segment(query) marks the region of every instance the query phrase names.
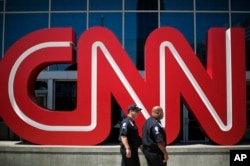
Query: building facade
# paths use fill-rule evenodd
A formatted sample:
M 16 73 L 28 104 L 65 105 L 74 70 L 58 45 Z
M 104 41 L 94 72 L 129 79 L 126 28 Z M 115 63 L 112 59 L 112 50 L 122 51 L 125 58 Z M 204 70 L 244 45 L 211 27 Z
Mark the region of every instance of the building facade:
M 250 1 L 244 0 L 212 0 L 208 1 L 200 0 L 99 0 L 25 0 L 0 0 L 0 40 L 0 50 L 1 54 L 0 59 L 3 58 L 5 53 L 13 43 L 25 35 L 33 31 L 44 28 L 67 27 L 72 27 L 76 33 L 77 40 L 83 32 L 94 26 L 102 26 L 111 30 L 116 36 L 128 54 L 138 70 L 143 72 L 144 68 L 144 45 L 147 37 L 154 29 L 165 26 L 170 26 L 179 30 L 185 37 L 205 68 L 206 66 L 206 34 L 209 29 L 213 27 L 222 27 L 226 28 L 235 27 L 245 27 L 246 57 L 246 87 L 247 93 L 246 97 L 247 105 L 247 128 L 245 136 L 242 140 L 243 143 L 250 140 L 250 100 L 250 58 Z M 49 66 L 42 71 L 38 77 L 35 93 L 39 104 L 47 108 L 58 111 L 63 110 L 72 111 L 76 106 L 77 64 L 58 64 Z M 209 142 L 197 122 L 183 102 L 182 104 L 181 124 L 182 126 L 180 134 L 176 142 L 180 143 L 199 142 Z M 117 143 L 120 122 L 122 117 L 119 105 L 113 97 L 112 100 L 112 129 L 110 135 L 104 143 Z M 16 135 L 0 119 L 0 140 L 17 140 L 21 139 Z

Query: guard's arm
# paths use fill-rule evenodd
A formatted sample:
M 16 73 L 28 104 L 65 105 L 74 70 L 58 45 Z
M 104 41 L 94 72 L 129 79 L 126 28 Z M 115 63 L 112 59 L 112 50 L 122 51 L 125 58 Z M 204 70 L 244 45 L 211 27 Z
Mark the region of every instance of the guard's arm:
M 167 162 L 168 158 L 168 153 L 165 147 L 165 143 L 162 141 L 161 141 L 157 143 L 158 148 L 161 150 L 164 155 L 164 159 L 163 162 Z
M 129 158 L 131 157 L 131 153 L 130 146 L 129 146 L 127 137 L 122 135 L 121 138 L 122 143 L 124 146 L 126 150 L 126 157 Z

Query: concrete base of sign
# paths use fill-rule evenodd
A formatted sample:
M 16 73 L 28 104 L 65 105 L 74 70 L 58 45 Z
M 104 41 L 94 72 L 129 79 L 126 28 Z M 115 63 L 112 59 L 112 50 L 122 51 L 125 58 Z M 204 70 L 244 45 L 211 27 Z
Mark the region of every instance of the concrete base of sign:
M 58 166 L 56 165 L 65 166 L 102 166 L 106 165 L 111 166 L 116 166 L 120 165 L 121 158 L 118 145 L 106 146 L 51 146 L 37 145 L 23 144 L 18 142 L 0 141 L 0 160 L 1 166 Z M 237 149 L 241 150 L 246 149 L 250 150 L 250 145 L 224 146 L 195 144 L 197 145 L 172 145 L 167 147 L 169 154 L 169 159 L 168 166 L 225 166 L 229 166 L 230 160 L 230 150 L 234 150 Z M 140 156 L 141 166 L 147 166 L 144 156 L 140 151 Z

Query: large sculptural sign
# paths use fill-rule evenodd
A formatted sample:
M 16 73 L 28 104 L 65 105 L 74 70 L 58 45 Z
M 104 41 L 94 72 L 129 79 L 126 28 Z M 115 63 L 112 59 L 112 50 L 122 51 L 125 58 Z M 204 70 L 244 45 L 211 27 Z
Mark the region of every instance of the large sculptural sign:
M 84 32 L 76 44 L 74 32 L 71 28 L 55 28 L 38 30 L 23 37 L 11 46 L 0 63 L 0 93 L 0 115 L 8 126 L 21 137 L 33 143 L 55 145 L 96 145 L 105 140 L 111 129 L 111 94 L 115 97 L 121 107 L 125 110 L 129 104 L 135 103 L 143 108 L 142 115 L 138 117 L 138 126 L 141 130 L 143 122 L 150 116 L 151 108 L 156 105 L 162 106 L 165 112 L 163 123 L 167 129 L 168 145 L 175 141 L 180 131 L 180 101 L 183 100 L 197 119 L 207 136 L 217 144 L 230 145 L 238 143 L 245 133 L 246 123 L 245 48 L 244 28 L 232 28 L 228 30 L 221 28 L 211 28 L 208 33 L 207 66 L 203 66 L 182 34 L 176 29 L 169 27 L 158 28 L 151 33 L 147 39 L 145 46 L 145 69 L 143 77 L 138 71 L 124 49 L 111 31 L 102 27 L 93 27 Z M 74 45 L 77 45 L 77 108 L 73 111 L 55 111 L 40 107 L 35 101 L 34 87 L 37 76 L 46 66 L 58 63 L 72 63 L 76 61 L 73 53 Z

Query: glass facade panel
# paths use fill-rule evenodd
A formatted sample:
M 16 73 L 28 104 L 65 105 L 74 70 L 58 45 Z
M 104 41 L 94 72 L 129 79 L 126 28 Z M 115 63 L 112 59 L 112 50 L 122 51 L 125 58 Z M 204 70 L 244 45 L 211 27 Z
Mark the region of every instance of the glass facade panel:
M 138 70 L 144 70 L 144 48 L 146 40 L 148 36 L 154 29 L 158 28 L 158 13 L 156 12 L 140 12 L 138 13 L 137 14 L 137 22 L 136 20 L 137 28 L 136 26 L 137 34 L 137 39 L 136 44 L 137 42 L 136 51 L 136 65 Z
M 54 71 L 61 71 L 66 70 L 73 64 L 56 64 L 54 65 L 48 66 L 48 69 L 45 70 Z
M 73 28 L 76 34 L 76 45 L 80 36 L 86 29 L 86 14 L 84 13 L 52 13 L 51 16 L 51 27 L 69 27 Z M 66 70 L 72 64 L 56 64 L 58 65 L 53 65 L 49 67 L 49 70 Z M 76 47 L 77 49 L 77 44 Z
M 192 47 L 194 48 L 194 18 L 193 13 L 162 13 L 160 17 L 161 17 L 161 27 L 164 26 L 170 26 L 175 28 L 183 34 L 188 42 L 189 42 Z
M 249 72 L 250 68 L 250 13 L 233 13 L 231 17 L 232 19 L 232 27 L 240 27 L 245 28 L 245 36 L 246 34 L 245 38 L 246 44 L 245 42 L 246 52 L 246 68 Z
M 211 0 L 207 1 L 201 0 L 196 0 L 196 10 L 205 10 L 220 11 L 228 11 L 229 9 L 229 1 L 227 0 Z
M 5 17 L 5 38 L 4 43 L 5 41 L 5 46 L 4 50 L 6 51 L 15 41 L 19 39 L 25 35 L 29 33 L 43 28 L 47 28 L 48 26 L 48 14 L 38 14 L 32 13 L 34 14 L 6 14 Z
M 4 1 L 0 1 L 0 12 L 3 11 L 4 7 Z
M 35 90 L 35 94 L 37 102 L 38 105 L 45 108 L 49 108 L 47 106 L 47 102 L 48 86 L 47 81 L 37 81 L 36 83 Z
M 231 0 L 231 10 L 234 11 L 245 11 L 249 12 L 250 10 L 250 1 L 248 0 Z
M 250 141 L 250 80 L 248 80 L 246 84 L 246 93 L 247 109 L 247 118 L 246 118 L 247 120 L 247 124 L 246 133 L 244 137 L 244 140 L 248 142 Z
M 137 42 L 137 22 L 136 13 L 125 13 L 124 26 L 124 47 L 126 51 L 129 55 L 132 61 L 136 64 L 136 60 Z
M 193 8 L 194 4 L 193 6 L 193 0 L 160 0 L 161 8 L 161 10 L 193 10 L 194 6 Z
M 207 50 L 206 45 L 206 36 L 209 29 L 213 27 L 221 27 L 228 28 L 229 26 L 229 14 L 219 13 L 197 13 L 196 16 L 196 32 L 197 48 L 196 52 L 197 54 L 204 66 L 206 66 L 206 54 Z
M 120 42 L 121 44 L 122 42 L 122 14 L 120 13 L 109 13 L 103 12 L 105 13 L 101 13 L 97 12 L 99 13 L 90 13 L 89 16 L 89 27 L 100 26 L 106 27 L 107 28 L 113 32 Z
M 125 0 L 124 4 L 125 3 L 124 9 L 125 7 L 125 10 L 136 10 L 137 8 L 137 1 L 135 0 Z
M 137 2 L 136 9 L 139 10 L 158 10 L 158 1 L 156 0 L 137 0 Z
M 78 11 L 82 10 L 86 10 L 87 8 L 87 0 L 72 0 L 74 1 L 70 0 L 51 0 L 51 10 L 54 11 L 65 11 L 78 10 Z
M 84 13 L 52 13 L 51 16 L 51 27 L 69 27 L 73 28 L 76 34 L 77 40 L 78 40 L 80 36 L 86 29 L 86 14 Z
M 92 10 L 122 10 L 122 1 L 120 0 L 114 0 L 116 1 L 112 0 L 90 0 L 89 3 L 89 9 Z
M 158 10 L 158 5 L 159 7 L 158 2 L 160 1 L 156 0 L 125 0 L 125 10 Z M 159 0 L 161 1 L 163 0 Z
M 48 11 L 49 7 L 49 0 L 8 0 L 4 1 L 6 2 L 6 11 Z
M 76 82 L 74 81 L 56 81 L 55 86 L 55 110 L 60 111 L 71 111 L 75 109 L 76 107 Z
M 2 53 L 3 55 L 2 50 L 3 52 L 2 47 L 4 42 L 3 39 L 3 35 L 2 37 L 3 33 L 2 34 L 3 31 L 3 26 L 0 26 L 0 53 L 1 57 L 0 55 L 0 61 L 3 56 Z M 3 22 L 3 16 L 4 15 L 0 14 L 0 22 Z M 0 72 L 1 72 L 1 71 L 0 70 Z

